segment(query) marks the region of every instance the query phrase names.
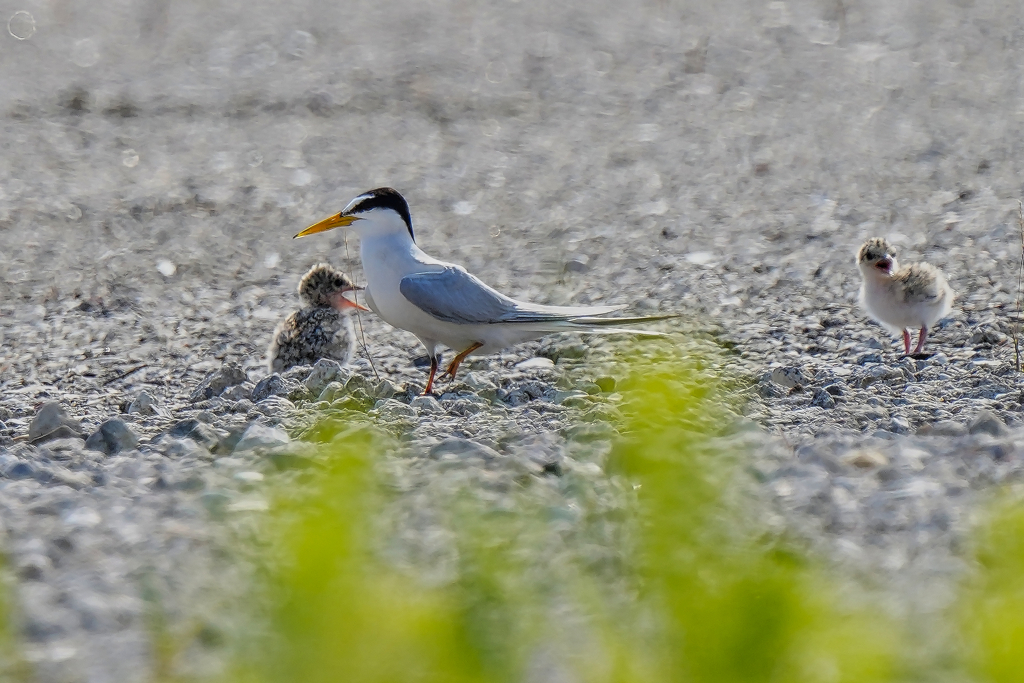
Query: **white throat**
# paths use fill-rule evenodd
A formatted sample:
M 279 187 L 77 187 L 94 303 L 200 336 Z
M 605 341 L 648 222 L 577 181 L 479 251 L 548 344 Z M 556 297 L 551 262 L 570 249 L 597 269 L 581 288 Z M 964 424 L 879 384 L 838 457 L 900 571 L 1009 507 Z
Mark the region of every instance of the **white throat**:
M 378 208 L 358 214 L 359 220 L 352 223 L 351 228 L 356 231 L 362 241 L 377 236 L 394 236 L 406 240 L 410 243 L 414 242 L 410 229 L 400 215 L 391 209 Z

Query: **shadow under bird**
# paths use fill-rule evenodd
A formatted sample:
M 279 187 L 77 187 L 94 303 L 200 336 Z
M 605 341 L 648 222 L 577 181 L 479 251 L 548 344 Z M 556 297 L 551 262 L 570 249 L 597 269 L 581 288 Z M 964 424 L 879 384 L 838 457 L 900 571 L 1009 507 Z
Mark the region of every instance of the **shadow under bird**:
M 951 311 L 954 293 L 940 270 L 929 263 L 915 263 L 900 267 L 897 261 L 895 249 L 882 238 L 871 238 L 860 247 L 857 256 L 857 263 L 863 279 L 859 300 L 869 316 L 896 334 L 902 333 L 905 354 L 910 355 L 911 329 L 920 330 L 914 354 L 921 353 L 924 348 L 929 328 Z
M 354 354 L 355 336 L 349 315 L 354 310 L 368 310 L 344 295 L 359 290 L 343 273 L 326 264 L 316 264 L 304 275 L 298 287 L 298 294 L 304 306 L 290 315 L 275 328 L 267 354 L 270 373 L 281 372 L 298 365 L 311 365 L 323 358 L 337 360 L 347 364 Z
M 399 192 L 391 188 L 378 188 L 357 196 L 341 211 L 296 234 L 296 238 L 342 227 L 353 229 L 360 237 L 360 256 L 367 283 L 364 294 L 367 305 L 390 325 L 413 333 L 424 346 L 431 361 L 430 373 L 423 395 L 431 393 L 438 368 L 438 347 L 443 344 L 457 353 L 442 374 L 454 379 L 460 365 L 469 354 L 486 354 L 551 333 L 571 331 L 637 333 L 613 327 L 654 321 L 677 316 L 669 315 L 621 318 L 600 317 L 621 309 L 622 305 L 596 306 L 549 306 L 520 301 L 501 294 L 461 267 L 429 256 L 417 246 L 408 204 Z

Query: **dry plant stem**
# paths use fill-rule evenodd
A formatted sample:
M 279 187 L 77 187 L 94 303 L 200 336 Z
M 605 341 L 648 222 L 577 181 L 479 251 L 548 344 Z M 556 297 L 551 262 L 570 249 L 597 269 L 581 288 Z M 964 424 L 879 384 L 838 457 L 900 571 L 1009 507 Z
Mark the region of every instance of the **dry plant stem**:
M 1015 319 L 1012 327 L 1015 357 L 1015 367 L 1018 372 L 1021 371 L 1020 332 L 1021 303 L 1022 295 L 1022 284 L 1024 284 L 1024 204 L 1019 199 L 1018 204 L 1018 223 L 1020 231 L 1021 247 L 1021 255 L 1018 273 L 1018 286 L 1017 290 Z
M 359 329 L 360 337 L 360 343 L 362 350 L 370 365 L 376 380 L 380 382 L 380 377 L 375 367 L 375 365 L 366 345 L 364 329 L 362 323 L 360 310 L 356 308 L 355 313 Z M 346 252 L 346 260 L 349 265 L 352 263 L 348 242 L 348 235 L 346 234 L 344 239 Z

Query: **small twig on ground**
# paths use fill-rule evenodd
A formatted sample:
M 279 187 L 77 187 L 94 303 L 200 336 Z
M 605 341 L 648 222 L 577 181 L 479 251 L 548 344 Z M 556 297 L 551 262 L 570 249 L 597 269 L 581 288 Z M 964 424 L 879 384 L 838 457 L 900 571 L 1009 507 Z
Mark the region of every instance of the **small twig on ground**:
M 361 318 L 361 312 L 357 309 L 355 312 L 359 329 L 360 337 L 360 342 L 362 350 L 369 363 L 378 383 L 381 379 L 375 367 L 375 365 L 366 345 L 364 329 Z M 352 262 L 349 249 L 347 232 L 344 240 L 346 252 L 346 260 L 350 265 Z
M 123 372 L 114 377 L 104 381 L 102 386 L 105 386 L 117 381 L 121 380 L 136 372 L 149 366 L 146 362 Z
M 1011 328 L 1013 340 L 1015 356 L 1015 369 L 1019 372 L 1022 368 L 1021 361 L 1020 338 L 1021 311 L 1022 295 L 1022 285 L 1024 285 L 1024 204 L 1018 199 L 1018 221 L 1021 244 L 1021 255 L 1018 273 L 1018 283 L 1016 301 L 1015 319 Z

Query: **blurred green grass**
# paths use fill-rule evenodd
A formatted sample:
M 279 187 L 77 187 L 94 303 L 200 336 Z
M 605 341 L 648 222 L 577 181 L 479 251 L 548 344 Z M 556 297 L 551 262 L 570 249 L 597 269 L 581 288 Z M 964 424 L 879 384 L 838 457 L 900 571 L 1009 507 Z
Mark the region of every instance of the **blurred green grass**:
M 754 683 L 758 681 L 818 681 L 855 682 L 900 680 L 900 636 L 898 628 L 869 606 L 842 604 L 826 569 L 767 532 L 736 491 L 742 489 L 739 470 L 743 453 L 722 433 L 724 425 L 720 383 L 697 365 L 680 363 L 666 371 L 637 373 L 625 387 L 626 435 L 616 451 L 619 466 L 638 487 L 640 549 L 636 563 L 642 598 L 658 616 L 649 640 L 654 646 L 655 680 L 730 683 Z
M 0 554 L 0 683 L 23 683 L 30 680 L 30 674 L 27 664 L 21 655 L 19 644 L 15 631 L 14 611 L 10 588 L 7 580 L 6 563 L 5 558 Z
M 330 464 L 311 495 L 281 497 L 270 512 L 275 538 L 264 595 L 270 602 L 268 631 L 255 659 L 235 666 L 231 680 L 332 682 L 437 681 L 511 682 L 535 678 L 543 653 L 559 661 L 548 672 L 568 671 L 573 679 L 598 682 L 683 681 L 693 682 L 820 681 L 851 682 L 897 680 L 900 665 L 898 628 L 867 608 L 839 604 L 824 569 L 777 541 L 769 541 L 730 491 L 742 453 L 716 440 L 730 417 L 728 390 L 707 362 L 631 360 L 632 376 L 622 384 L 622 438 L 608 465 L 633 503 L 636 515 L 623 520 L 633 538 L 621 551 L 626 559 L 615 577 L 572 554 L 542 566 L 540 546 L 552 542 L 550 509 L 527 481 L 511 496 L 515 504 L 495 507 L 468 490 L 445 502 L 446 518 L 458 559 L 453 580 L 434 586 L 381 560 L 375 522 L 390 497 L 373 464 L 381 458 L 385 437 L 371 429 L 352 430 L 346 437 L 312 431 L 329 442 Z M 576 634 L 559 633 L 566 623 L 576 623 Z M 616 590 L 632 600 L 608 599 Z
M 336 682 L 510 683 L 514 681 L 570 680 L 585 683 L 873 683 L 934 680 L 1017 681 L 1024 647 L 1024 506 L 1005 498 L 980 528 L 976 549 L 979 571 L 969 579 L 950 621 L 967 637 L 962 651 L 926 670 L 910 660 L 904 626 L 861 595 L 855 602 L 833 570 L 763 524 L 764 504 L 744 471 L 744 435 L 733 432 L 735 387 L 723 379 L 715 361 L 667 356 L 623 359 L 632 372 L 620 383 L 614 426 L 619 436 L 597 480 L 576 476 L 571 466 L 557 476 L 518 475 L 488 489 L 470 476 L 433 494 L 431 514 L 439 514 L 455 561 L 447 576 L 427 578 L 415 562 L 397 562 L 387 550 L 387 511 L 410 490 L 398 488 L 384 467 L 397 441 L 364 418 L 351 422 L 334 415 L 304 432 L 324 445 L 316 466 L 273 490 L 272 508 L 259 522 L 260 541 L 255 550 L 260 578 L 250 594 L 256 621 L 237 635 L 221 683 Z M 176 638 L 161 613 L 159 596 L 146 587 L 147 623 L 154 641 L 154 681 L 201 680 L 178 672 L 189 645 Z M 28 680 L 16 657 L 6 593 L 0 592 L 0 682 Z M 616 514 L 600 507 L 596 480 L 617 491 Z M 426 471 L 420 486 L 457 469 Z M 604 545 L 598 559 L 583 547 Z
M 978 529 L 974 539 L 977 570 L 966 583 L 955 615 L 965 636 L 964 648 L 968 667 L 977 680 L 995 683 L 1014 683 L 1024 680 L 1024 507 L 1019 491 L 1003 495 L 991 505 Z

